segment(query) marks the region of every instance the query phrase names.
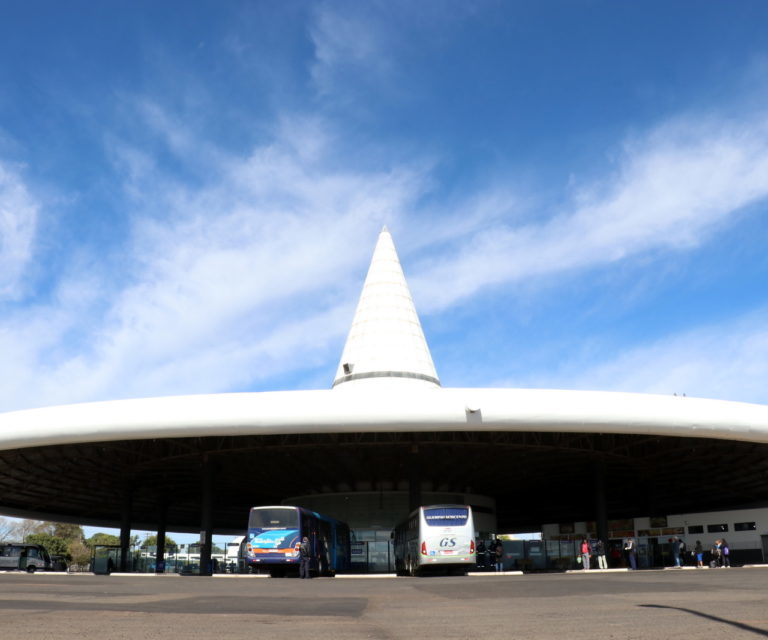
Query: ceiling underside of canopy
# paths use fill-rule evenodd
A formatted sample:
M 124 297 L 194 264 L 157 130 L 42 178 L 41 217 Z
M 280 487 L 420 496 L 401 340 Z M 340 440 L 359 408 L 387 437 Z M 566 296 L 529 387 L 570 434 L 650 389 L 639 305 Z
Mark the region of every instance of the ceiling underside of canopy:
M 170 438 L 73 444 L 0 451 L 0 511 L 8 514 L 119 527 L 125 496 L 131 494 L 133 528 L 155 528 L 161 503 L 166 503 L 169 531 L 200 531 L 203 470 L 208 463 L 212 480 L 215 531 L 236 532 L 244 528 L 250 506 L 279 503 L 290 496 L 353 491 L 408 491 L 409 479 L 418 478 L 423 491 L 469 492 L 495 497 L 501 531 L 534 530 L 544 523 L 595 520 L 598 477 L 603 477 L 609 518 L 682 513 L 768 504 L 768 445 L 725 440 L 639 435 L 568 433 L 451 431 L 445 432 L 303 434 Z

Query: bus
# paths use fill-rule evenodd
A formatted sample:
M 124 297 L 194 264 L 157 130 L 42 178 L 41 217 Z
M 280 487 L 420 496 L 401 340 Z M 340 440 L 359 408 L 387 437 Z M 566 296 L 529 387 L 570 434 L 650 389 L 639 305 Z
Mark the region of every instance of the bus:
M 52 566 L 50 555 L 44 546 L 35 544 L 18 543 L 10 542 L 0 542 L 0 570 L 22 570 L 33 574 L 37 569 L 46 570 L 50 570 Z
M 251 508 L 245 542 L 245 563 L 252 573 L 268 573 L 273 577 L 280 577 L 290 574 L 298 574 L 300 561 L 299 548 L 302 538 L 306 536 L 309 540 L 312 559 L 310 570 L 312 574 L 322 576 L 333 576 L 338 572 L 349 571 L 351 564 L 351 533 L 347 524 L 301 507 L 289 506 L 260 506 Z
M 475 536 L 472 509 L 467 505 L 448 505 L 421 506 L 410 514 L 409 518 L 397 526 L 392 533 L 394 545 L 395 568 L 397 575 L 408 575 L 415 576 L 429 569 L 440 569 L 453 573 L 464 575 L 476 563 Z

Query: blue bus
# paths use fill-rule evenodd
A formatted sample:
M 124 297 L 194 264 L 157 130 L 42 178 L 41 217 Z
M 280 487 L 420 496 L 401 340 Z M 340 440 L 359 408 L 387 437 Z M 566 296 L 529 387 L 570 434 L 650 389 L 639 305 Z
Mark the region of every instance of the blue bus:
M 287 506 L 260 506 L 251 508 L 245 542 L 245 564 L 254 573 L 268 573 L 273 577 L 281 577 L 290 573 L 298 575 L 299 563 L 299 546 L 304 535 L 308 538 L 312 556 L 311 573 L 321 576 L 333 576 L 338 572 L 349 571 L 351 563 L 351 534 L 347 524 L 301 507 Z

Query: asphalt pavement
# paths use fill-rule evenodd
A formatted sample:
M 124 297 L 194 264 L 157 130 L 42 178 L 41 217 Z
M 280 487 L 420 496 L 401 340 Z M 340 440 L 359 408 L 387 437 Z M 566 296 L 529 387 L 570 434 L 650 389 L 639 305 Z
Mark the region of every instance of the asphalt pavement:
M 567 640 L 730 639 L 768 637 L 768 570 L 764 568 L 738 568 L 715 570 L 610 572 L 373 579 L 358 578 L 274 579 L 245 576 L 208 577 L 39 574 L 0 573 L 0 636 L 4 640 L 98 640 L 162 638 L 171 640 L 268 638 L 275 640 L 306 638 L 322 640 L 448 638 Z

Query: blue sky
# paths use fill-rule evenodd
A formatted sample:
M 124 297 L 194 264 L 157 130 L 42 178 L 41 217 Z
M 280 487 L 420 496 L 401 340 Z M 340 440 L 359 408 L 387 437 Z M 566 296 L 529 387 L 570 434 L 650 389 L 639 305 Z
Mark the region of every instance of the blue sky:
M 5 0 L 0 31 L 0 411 L 126 397 L 330 387 L 380 228 L 391 229 L 443 386 L 494 386 L 621 390 L 768 402 L 768 2 L 491 1 L 166 2 Z

